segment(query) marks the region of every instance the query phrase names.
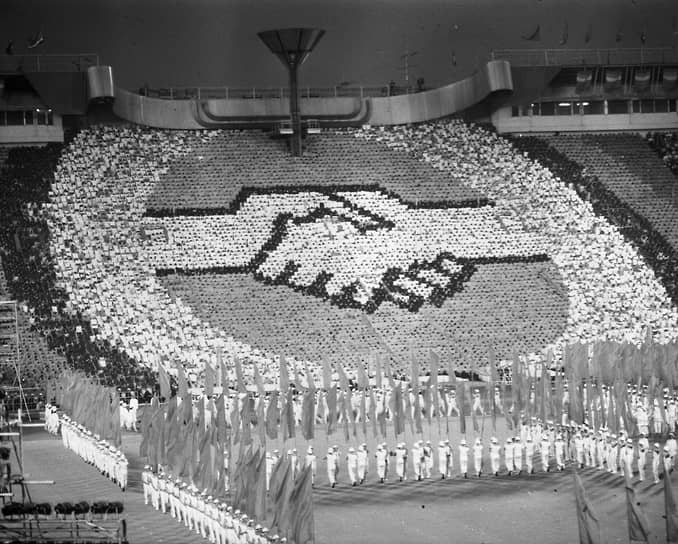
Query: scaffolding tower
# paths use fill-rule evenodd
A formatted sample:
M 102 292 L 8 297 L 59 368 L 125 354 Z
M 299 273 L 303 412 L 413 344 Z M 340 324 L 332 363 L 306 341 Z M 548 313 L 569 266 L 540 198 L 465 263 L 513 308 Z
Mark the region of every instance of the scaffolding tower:
M 14 377 L 10 388 L 18 391 L 21 405 L 23 406 L 30 420 L 30 415 L 22 383 L 21 372 L 21 356 L 19 346 L 18 310 L 16 301 L 0 301 L 0 371 L 6 375 L 8 367 L 14 370 Z M 7 383 L 4 385 L 11 385 Z

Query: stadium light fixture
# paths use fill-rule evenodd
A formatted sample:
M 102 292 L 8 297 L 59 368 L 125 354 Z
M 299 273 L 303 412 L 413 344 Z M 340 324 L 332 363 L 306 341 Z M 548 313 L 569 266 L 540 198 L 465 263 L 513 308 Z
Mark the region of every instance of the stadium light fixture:
M 259 32 L 258 35 L 271 52 L 275 54 L 288 69 L 290 85 L 290 112 L 292 129 L 291 144 L 292 154 L 299 157 L 302 153 L 301 118 L 299 108 L 299 99 L 297 74 L 299 68 L 308 57 L 325 33 L 323 29 L 305 28 L 288 28 Z

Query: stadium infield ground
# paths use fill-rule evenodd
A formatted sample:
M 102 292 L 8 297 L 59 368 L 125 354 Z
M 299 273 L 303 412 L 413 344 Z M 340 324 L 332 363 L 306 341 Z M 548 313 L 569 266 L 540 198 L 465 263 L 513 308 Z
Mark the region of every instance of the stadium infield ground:
M 314 496 L 316 544 L 383 543 L 531 543 L 569 543 L 579 541 L 574 496 L 573 468 L 569 467 L 564 472 L 514 476 L 505 475 L 446 479 L 397 482 L 392 475 L 384 485 L 377 482 L 372 458 L 371 471 L 363 485 L 350 487 L 345 469 L 346 446 L 341 448 L 342 466 L 337 487 L 333 489 L 328 486 L 323 451 L 327 443 L 323 430 L 319 429 L 315 443 L 319 460 Z M 55 479 L 55 485 L 35 487 L 31 489 L 33 501 L 121 500 L 125 503 L 129 540 L 132 544 L 150 542 L 175 543 L 198 542 L 202 540 L 169 517 L 144 505 L 139 475 L 144 462 L 137 454 L 141 436 L 135 433 L 123 433 L 123 448 L 130 461 L 130 485 L 125 493 L 61 445 L 60 440 L 42 431 L 31 430 L 24 439 L 24 456 L 27 472 L 35 479 Z M 580 471 L 587 494 L 599 516 L 607 543 L 628 542 L 624 485 L 622 476 L 587 468 Z M 649 474 L 649 480 L 641 483 L 634 479 L 634 486 L 653 532 L 651 542 L 665 542 L 663 485 L 653 485 Z M 455 469 L 457 465 L 457 419 L 450 437 L 455 447 Z M 504 421 L 497 421 L 497 438 L 507 435 Z M 301 456 L 305 449 L 301 441 L 288 441 L 287 447 L 297 447 Z M 678 476 L 671 476 L 674 486 Z M 541 468 L 537 459 L 534 468 Z

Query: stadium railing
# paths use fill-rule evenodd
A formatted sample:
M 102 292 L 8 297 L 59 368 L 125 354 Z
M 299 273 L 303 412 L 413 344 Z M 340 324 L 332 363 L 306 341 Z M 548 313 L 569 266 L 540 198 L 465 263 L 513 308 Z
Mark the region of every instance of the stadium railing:
M 289 98 L 289 88 L 258 88 L 206 87 L 172 87 L 170 88 L 139 88 L 139 94 L 149 97 L 175 100 L 190 99 L 278 99 Z M 411 86 L 366 86 L 304 87 L 299 89 L 301 98 L 364 97 L 382 97 L 414 93 L 421 90 Z
M 622 66 L 652 64 L 678 63 L 678 54 L 670 48 L 609 48 L 607 49 L 501 49 L 493 50 L 490 56 L 491 60 L 505 60 L 510 62 L 512 66 L 550 66 L 617 65 Z
M 85 71 L 91 66 L 95 66 L 99 65 L 99 55 L 92 53 L 79 53 L 75 54 L 30 54 L 0 55 L 0 70 L 14 72 L 18 71 L 29 72 L 78 72 Z

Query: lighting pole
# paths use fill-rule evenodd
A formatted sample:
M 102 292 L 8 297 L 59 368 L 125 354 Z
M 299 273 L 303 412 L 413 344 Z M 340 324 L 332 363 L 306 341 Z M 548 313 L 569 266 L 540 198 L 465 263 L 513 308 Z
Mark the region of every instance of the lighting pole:
M 298 82 L 297 74 L 299 68 L 308 57 L 324 34 L 325 30 L 308 28 L 290 28 L 265 31 L 257 34 L 272 53 L 276 55 L 287 68 L 289 73 L 290 99 L 290 113 L 293 133 L 291 139 L 291 148 L 293 156 L 300 156 L 302 152 L 302 136 L 301 117 L 299 109 Z

